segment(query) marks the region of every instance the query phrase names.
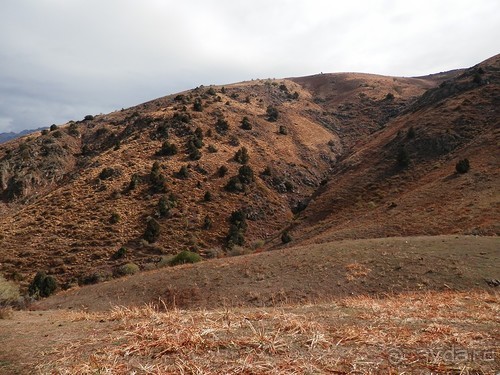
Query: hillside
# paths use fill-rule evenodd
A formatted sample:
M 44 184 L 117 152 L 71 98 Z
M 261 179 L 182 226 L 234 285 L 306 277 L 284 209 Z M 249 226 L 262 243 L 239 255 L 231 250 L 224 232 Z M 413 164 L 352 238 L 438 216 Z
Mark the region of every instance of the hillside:
M 344 124 L 325 109 L 329 102 L 297 80 L 266 80 L 246 82 L 225 87 L 201 87 L 106 115 L 92 116 L 4 144 L 0 148 L 0 229 L 0 272 L 26 285 L 37 270 L 45 270 L 59 279 L 63 287 L 109 279 L 124 263 L 133 262 L 144 268 L 152 268 L 164 257 L 187 248 L 208 257 L 223 255 L 230 227 L 229 218 L 234 211 L 241 210 L 246 218 L 247 229 L 240 228 L 232 240 L 254 250 L 276 237 L 327 177 L 339 159 L 349 154 L 351 145 L 363 139 L 405 108 L 429 87 L 437 85 L 435 79 L 402 79 L 397 87 L 393 78 L 353 74 L 312 76 L 308 81 L 327 80 L 322 86 L 337 87 L 354 106 L 341 112 L 352 117 L 376 107 L 380 113 L 367 125 L 354 129 L 349 121 Z M 157 220 L 161 227 L 159 238 L 149 243 L 143 239 L 149 218 Z M 254 175 L 233 179 L 229 192 L 226 187 L 245 161 Z M 245 146 L 249 160 L 234 161 L 234 155 Z M 114 254 L 123 246 L 128 256 L 117 259 Z M 150 173 L 155 162 L 160 164 L 155 176 Z M 393 100 L 386 100 L 385 96 L 392 91 L 396 93 Z M 228 169 L 223 177 L 220 171 L 221 165 Z M 162 198 L 164 212 L 160 214 L 159 203 Z
M 334 239 L 456 233 L 493 235 L 498 233 L 498 157 L 494 151 L 498 142 L 499 56 L 472 68 L 416 78 L 398 78 L 356 73 L 322 74 L 308 77 L 279 80 L 258 80 L 225 86 L 200 87 L 105 115 L 90 116 L 0 145 L 0 272 L 26 287 L 37 271 L 43 270 L 57 278 L 62 288 L 104 281 L 139 268 L 143 270 L 154 269 L 182 250 L 191 250 L 208 259 L 281 247 L 281 233 L 288 227 L 293 245 L 326 242 Z M 455 163 L 461 158 L 470 158 L 471 171 L 463 175 L 455 174 Z M 403 167 L 396 162 L 402 148 L 410 162 Z
M 498 55 L 474 67 L 463 71 L 434 88 L 429 90 L 410 106 L 386 124 L 384 128 L 359 142 L 354 151 L 335 166 L 327 183 L 316 191 L 307 208 L 295 221 L 291 227 L 291 236 L 296 239 L 296 244 L 317 243 L 346 238 L 372 238 L 405 235 L 429 235 L 459 233 L 482 235 L 498 235 L 500 231 L 499 222 L 500 198 L 498 189 L 500 185 L 498 145 L 500 140 L 500 57 Z M 470 172 L 463 174 L 456 173 L 455 166 L 458 161 L 467 158 L 470 162 Z M 405 160 L 397 161 L 401 154 L 405 155 Z

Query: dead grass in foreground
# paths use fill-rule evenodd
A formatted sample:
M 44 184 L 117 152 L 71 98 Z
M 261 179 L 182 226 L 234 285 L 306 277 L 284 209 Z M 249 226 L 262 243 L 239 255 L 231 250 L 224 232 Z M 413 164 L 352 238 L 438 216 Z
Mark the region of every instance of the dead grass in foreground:
M 119 322 L 115 332 L 101 334 L 45 354 L 37 368 L 39 373 L 68 374 L 278 374 L 286 373 L 389 374 L 403 373 L 412 374 L 493 374 L 500 366 L 499 345 L 500 295 L 483 292 L 451 292 L 410 293 L 381 298 L 353 297 L 325 304 L 258 309 L 234 309 L 207 311 L 162 310 L 162 306 L 156 307 L 128 308 L 118 307 L 108 313 L 94 313 L 74 312 L 67 318 L 73 321 L 88 320 L 97 324 L 108 321 Z

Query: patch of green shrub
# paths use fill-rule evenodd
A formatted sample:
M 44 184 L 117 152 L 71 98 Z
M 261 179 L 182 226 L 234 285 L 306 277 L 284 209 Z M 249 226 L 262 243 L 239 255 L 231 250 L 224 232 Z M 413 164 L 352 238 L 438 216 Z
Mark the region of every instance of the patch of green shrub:
M 252 124 L 250 122 L 249 118 L 246 116 L 244 116 L 241 122 L 241 128 L 245 130 L 251 130 L 252 128 Z
M 127 253 L 127 249 L 124 247 L 122 247 L 116 251 L 111 257 L 114 260 L 122 259 L 122 258 L 126 257 Z
M 56 291 L 57 287 L 57 280 L 52 276 L 48 275 L 44 272 L 40 270 L 35 276 L 33 280 L 30 284 L 28 290 L 29 295 L 36 298 L 43 297 L 48 297 Z
M 200 255 L 196 253 L 190 251 L 184 250 L 172 258 L 169 263 L 172 266 L 189 263 L 195 263 L 201 261 L 202 259 Z
M 99 175 L 99 179 L 104 180 L 110 179 L 110 178 L 114 176 L 116 172 L 114 168 L 108 167 L 104 167 L 106 168 L 103 168 Z
M 225 166 L 223 165 L 218 168 L 218 176 L 222 178 L 223 177 L 227 174 L 228 170 L 229 169 Z
M 139 266 L 137 264 L 133 263 L 128 263 L 118 267 L 118 269 L 116 271 L 117 276 L 121 276 L 132 275 L 138 273 L 140 270 Z
M 161 148 L 156 154 L 159 156 L 171 156 L 177 154 L 178 150 L 176 145 L 167 141 L 164 141 Z
M 288 231 L 284 231 L 281 236 L 281 242 L 285 244 L 291 242 L 293 239 L 289 233 Z

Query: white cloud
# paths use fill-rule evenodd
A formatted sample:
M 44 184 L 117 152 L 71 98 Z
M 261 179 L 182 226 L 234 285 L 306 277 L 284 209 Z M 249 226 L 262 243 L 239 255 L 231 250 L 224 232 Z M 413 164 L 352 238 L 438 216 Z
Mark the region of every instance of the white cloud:
M 385 0 L 362 1 L 304 0 L 247 1 L 239 0 L 187 0 L 182 2 L 169 0 L 70 0 L 3 0 L 0 18 L 0 117 L 12 118 L 12 127 L 17 129 L 39 126 L 81 117 L 90 112 L 102 112 L 132 105 L 163 95 L 203 84 L 226 83 L 254 78 L 297 76 L 322 72 L 359 71 L 392 75 L 420 75 L 472 65 L 498 52 L 500 2 L 496 0 L 477 0 L 473 3 L 463 0 L 423 0 L 416 2 Z

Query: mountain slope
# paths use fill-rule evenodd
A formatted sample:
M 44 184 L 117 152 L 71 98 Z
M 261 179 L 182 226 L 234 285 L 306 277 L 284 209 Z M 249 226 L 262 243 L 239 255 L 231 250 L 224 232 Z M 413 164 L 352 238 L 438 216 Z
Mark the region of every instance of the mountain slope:
M 495 56 L 428 91 L 400 115 L 390 121 L 385 127 L 358 145 L 357 149 L 336 166 L 327 184 L 318 190 L 307 209 L 295 223 L 292 235 L 298 243 L 321 242 L 342 238 L 363 238 L 402 235 L 460 233 L 495 235 L 499 233 L 499 172 L 498 146 L 500 139 L 500 56 Z M 455 170 L 456 163 L 466 157 L 470 162 L 470 172 L 459 175 Z M 406 160 L 397 161 L 400 154 L 406 156 Z

